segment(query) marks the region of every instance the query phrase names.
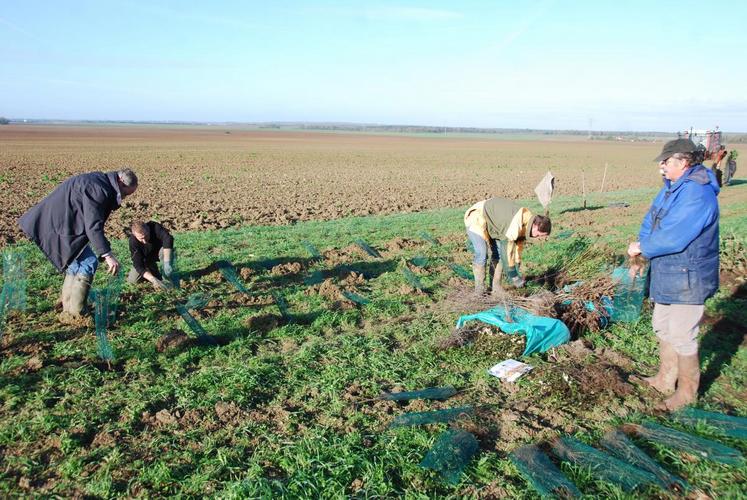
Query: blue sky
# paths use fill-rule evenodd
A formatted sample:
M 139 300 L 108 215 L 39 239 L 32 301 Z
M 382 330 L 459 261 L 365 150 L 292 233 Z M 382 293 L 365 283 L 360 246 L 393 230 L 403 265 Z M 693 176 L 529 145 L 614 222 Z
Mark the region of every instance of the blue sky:
M 414 1 L 342 2 L 293 2 L 124 0 L 66 1 L 0 0 L 0 115 L 15 118 L 228 121 L 327 121 L 454 126 L 674 131 L 691 127 L 747 132 L 747 102 L 745 98 L 747 38 L 747 2 L 557 1 L 419 2 Z

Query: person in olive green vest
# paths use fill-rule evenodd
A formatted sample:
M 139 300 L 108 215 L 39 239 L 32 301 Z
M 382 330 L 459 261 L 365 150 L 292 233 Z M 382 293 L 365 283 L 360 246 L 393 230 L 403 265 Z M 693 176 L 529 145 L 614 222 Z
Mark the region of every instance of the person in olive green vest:
M 520 206 L 509 200 L 498 198 L 491 198 L 477 203 L 465 212 L 464 221 L 468 237 L 474 249 L 473 270 L 475 281 L 475 294 L 482 295 L 485 291 L 485 281 L 487 254 L 488 246 L 491 251 L 490 269 L 491 293 L 496 296 L 502 295 L 501 279 L 503 269 L 515 287 L 522 287 L 525 283 L 519 272 L 524 243 L 527 238 L 545 239 L 551 232 L 551 220 L 545 216 L 532 214 L 527 208 Z M 502 261 L 502 266 L 497 265 Z

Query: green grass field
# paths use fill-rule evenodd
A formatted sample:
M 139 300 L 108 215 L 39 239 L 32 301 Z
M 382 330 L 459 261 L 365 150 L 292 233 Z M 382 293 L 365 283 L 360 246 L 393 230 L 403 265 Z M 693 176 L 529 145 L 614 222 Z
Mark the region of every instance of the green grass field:
M 418 213 L 176 235 L 183 290 L 157 293 L 144 286 L 125 286 L 117 320 L 108 333 L 115 355 L 110 367 L 99 360 L 93 327 L 69 328 L 56 323 L 54 308 L 61 280 L 34 247 L 23 245 L 29 269 L 27 312 L 8 316 L 0 365 L 0 491 L 9 496 L 216 496 L 233 498 L 450 497 L 537 497 L 506 456 L 515 447 L 560 435 L 572 435 L 590 444 L 615 425 L 647 419 L 668 422 L 653 413 L 649 390 L 625 382 L 631 372 L 651 373 L 656 348 L 647 307 L 638 322 L 582 335 L 587 344 L 581 351 L 539 354 L 523 359 L 536 369 L 509 387 L 486 373 L 496 362 L 522 354 L 520 337 L 484 336 L 462 348 L 438 349 L 438 341 L 449 334 L 461 312 L 449 306 L 456 291 L 471 285 L 448 268 L 447 261 L 471 267 L 459 209 Z M 553 203 L 555 234 L 570 230 L 572 235 L 529 247 L 524 255 L 528 277 L 561 267 L 583 248 L 593 256 L 574 268 L 578 275 L 608 272 L 634 237 L 642 210 L 634 210 L 614 225 L 607 203 L 625 200 L 635 208 L 651 201 L 655 188 L 591 196 L 583 212 L 579 198 L 560 198 Z M 747 324 L 747 299 L 728 282 L 709 303 L 702 347 L 703 390 L 698 407 L 747 416 L 747 352 L 737 327 Z M 477 416 L 452 424 L 476 434 L 481 447 L 456 486 L 418 465 L 447 424 L 386 429 L 393 418 L 407 412 L 467 406 L 478 408 Z M 665 467 L 712 497 L 735 498 L 747 496 L 747 468 L 695 459 L 666 447 L 635 441 Z M 744 267 L 747 227 L 747 203 L 735 201 L 722 208 L 722 266 L 736 276 Z M 194 341 L 161 352 L 155 347 L 159 337 L 177 330 L 194 337 L 173 306 L 198 293 L 210 298 L 206 308 L 193 314 L 220 345 L 201 345 Z M 653 487 L 629 493 L 596 478 L 589 470 L 564 463 L 560 467 L 588 497 L 661 498 L 667 495 Z M 450 385 L 459 393 L 446 401 L 399 402 L 375 400 L 382 392 Z M 241 295 L 212 264 L 221 259 L 231 261 L 250 293 Z M 670 424 L 747 452 L 747 443 L 719 435 L 713 428 Z M 425 269 L 411 267 L 425 290 L 414 290 L 402 271 L 405 259 L 428 258 Z M 356 251 L 350 244 L 360 237 L 382 252 L 380 260 Z M 351 290 L 370 301 L 362 306 L 335 295 L 336 290 Z M 328 255 L 325 261 L 314 262 L 303 242 L 309 242 Z M 287 316 L 282 315 L 272 294 L 280 294 L 288 306 Z M 115 249 L 124 262 L 126 241 L 116 241 Z M 421 236 L 424 230 L 442 243 L 436 247 Z M 319 275 L 331 281 L 308 285 Z M 104 272 L 98 272 L 97 284 L 105 284 Z M 579 213 L 594 224 L 578 223 Z M 747 183 L 729 189 L 746 191 Z

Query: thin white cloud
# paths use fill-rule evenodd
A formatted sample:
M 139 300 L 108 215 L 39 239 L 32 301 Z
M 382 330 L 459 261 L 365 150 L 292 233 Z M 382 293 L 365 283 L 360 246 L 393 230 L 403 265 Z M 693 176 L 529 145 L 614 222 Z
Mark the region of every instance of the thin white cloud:
M 13 23 L 4 18 L 0 17 L 0 24 L 8 27 L 15 32 L 20 33 L 30 38 L 35 38 L 33 34 Z
M 364 13 L 365 17 L 374 20 L 401 20 L 423 22 L 443 21 L 463 18 L 463 14 L 459 12 L 447 10 L 425 8 L 413 7 L 379 7 L 381 8 L 367 9 Z

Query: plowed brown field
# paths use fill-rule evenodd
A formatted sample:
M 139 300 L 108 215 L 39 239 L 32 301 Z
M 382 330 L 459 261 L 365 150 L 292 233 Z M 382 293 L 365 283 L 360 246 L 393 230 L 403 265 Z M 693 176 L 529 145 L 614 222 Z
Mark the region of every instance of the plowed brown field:
M 440 207 L 459 207 L 496 194 L 514 199 L 533 197 L 533 188 L 549 168 L 558 177 L 558 194 L 581 194 L 582 168 L 587 190 L 599 190 L 606 162 L 609 166 L 604 190 L 613 190 L 658 185 L 659 179 L 653 159 L 662 144 L 591 141 L 507 141 L 495 139 L 397 136 L 242 130 L 214 127 L 96 127 L 8 125 L 0 127 L 0 246 L 21 236 L 15 220 L 68 176 L 94 170 L 112 170 L 125 166 L 133 167 L 141 179 L 140 189 L 112 217 L 107 226 L 112 235 L 121 236 L 124 226 L 133 218 L 156 218 L 177 231 L 228 227 L 246 224 L 284 224 L 313 219 L 332 219 L 346 216 L 418 211 Z

